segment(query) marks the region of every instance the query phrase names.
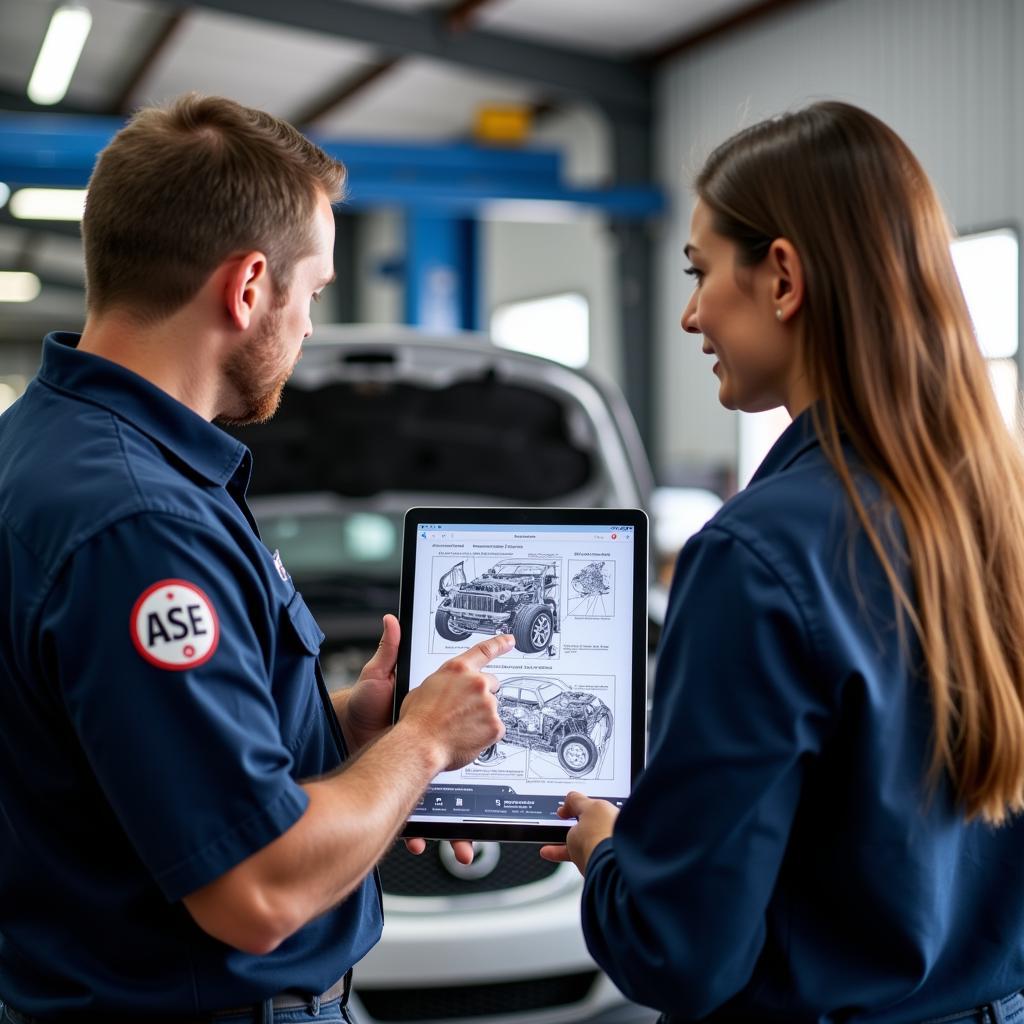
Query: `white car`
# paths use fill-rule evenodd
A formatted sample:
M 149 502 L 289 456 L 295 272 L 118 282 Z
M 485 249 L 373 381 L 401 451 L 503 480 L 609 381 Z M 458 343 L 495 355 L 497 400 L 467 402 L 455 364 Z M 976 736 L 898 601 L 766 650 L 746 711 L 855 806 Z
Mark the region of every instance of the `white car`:
M 382 612 L 397 610 L 402 514 L 413 505 L 518 505 L 646 507 L 653 483 L 637 430 L 620 393 L 585 374 L 552 362 L 495 347 L 481 336 L 431 337 L 408 328 L 319 327 L 305 348 L 276 417 L 267 424 L 234 430 L 254 450 L 255 473 L 249 495 L 266 544 L 280 554 L 327 636 L 322 657 L 330 686 L 348 685 L 377 644 Z M 534 845 L 481 843 L 472 866 L 457 864 L 447 843 L 434 843 L 422 857 L 413 857 L 399 843 L 380 865 L 385 911 L 384 938 L 356 968 L 352 1006 L 360 1024 L 406 1021 L 523 1022 L 542 1024 L 575 1021 L 655 1021 L 656 1013 L 628 1003 L 590 959 L 580 930 L 580 877 L 574 866 L 541 861 Z

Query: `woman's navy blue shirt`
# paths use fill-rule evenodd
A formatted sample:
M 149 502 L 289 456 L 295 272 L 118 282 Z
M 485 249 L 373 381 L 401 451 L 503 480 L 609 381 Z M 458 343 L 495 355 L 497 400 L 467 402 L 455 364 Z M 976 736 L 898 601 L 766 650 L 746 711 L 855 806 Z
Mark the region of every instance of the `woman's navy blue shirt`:
M 933 712 L 912 631 L 901 641 L 891 590 L 839 480 L 814 436 L 808 412 L 781 436 L 749 486 L 727 504 L 684 548 L 677 566 L 654 686 L 648 763 L 610 838 L 598 846 L 588 866 L 583 899 L 584 930 L 592 954 L 625 994 L 678 1020 L 813 1022 L 912 1022 L 976 1006 L 1024 987 L 1024 828 L 1019 822 L 1000 829 L 963 821 L 944 783 L 927 784 Z M 859 491 L 882 520 L 887 515 L 877 487 L 861 474 Z
M 379 894 L 370 876 L 343 903 L 305 926 L 265 957 L 251 956 L 219 942 L 198 928 L 181 901 L 290 829 L 309 802 L 298 781 L 338 769 L 344 754 L 319 676 L 317 656 L 323 636 L 282 562 L 263 546 L 244 498 L 252 460 L 246 447 L 139 376 L 105 359 L 76 350 L 75 335 L 51 335 L 45 342 L 42 368 L 21 399 L 0 418 L 0 998 L 28 1015 L 73 1020 L 75 1015 L 190 1016 L 254 1002 L 286 989 L 320 994 L 378 941 L 382 925 Z

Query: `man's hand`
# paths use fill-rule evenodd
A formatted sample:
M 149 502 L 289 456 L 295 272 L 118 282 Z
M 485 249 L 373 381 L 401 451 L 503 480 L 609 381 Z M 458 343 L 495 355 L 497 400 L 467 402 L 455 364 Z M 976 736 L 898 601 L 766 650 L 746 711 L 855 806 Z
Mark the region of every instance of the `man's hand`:
M 552 845 L 541 847 L 540 856 L 546 860 L 563 862 L 570 860 L 576 865 L 581 874 L 585 874 L 587 864 L 594 849 L 601 841 L 611 836 L 619 810 L 609 802 L 590 798 L 576 791 L 570 791 L 557 812 L 562 819 L 577 818 L 577 823 L 568 832 L 565 845 Z
M 492 640 L 484 641 L 464 654 L 445 663 L 413 693 L 418 694 L 429 686 L 430 702 L 435 699 L 432 690 L 453 685 L 451 676 L 464 676 L 468 672 L 472 675 L 476 666 L 482 667 L 488 661 L 507 651 L 514 641 L 509 636 L 500 636 Z M 463 864 L 471 864 L 474 857 L 472 841 L 451 841 L 456 859 Z M 420 837 L 405 840 L 408 851 L 418 856 L 426 850 L 426 841 Z M 421 695 L 418 699 L 423 702 L 422 706 L 414 706 L 412 714 L 432 714 L 432 704 Z M 479 674 L 480 679 L 486 681 L 488 694 L 493 694 L 498 681 L 486 674 Z M 462 763 L 467 763 L 490 743 L 486 743 L 478 749 L 474 748 L 472 755 Z M 453 704 L 453 699 L 450 692 L 445 702 L 450 710 L 459 710 Z M 403 706 L 402 715 L 406 714 L 406 707 L 414 694 L 410 694 Z M 494 742 L 505 732 L 499 720 L 500 731 Z M 489 702 L 497 707 L 492 695 Z
M 471 761 L 486 747 L 500 740 L 504 734 L 504 727 L 497 713 L 497 701 L 494 695 L 500 685 L 495 677 L 481 671 L 490 661 L 508 652 L 515 642 L 511 636 L 499 635 L 484 641 L 446 662 L 419 686 L 411 690 L 403 702 L 399 720 L 421 729 L 440 744 L 446 758 L 445 771 L 453 771 L 463 767 Z
M 335 694 L 332 699 L 333 705 L 351 752 L 355 752 L 381 735 L 392 723 L 396 663 L 400 638 L 400 627 L 396 616 L 387 613 L 383 620 L 384 629 L 377 651 L 364 667 L 356 683 L 349 689 Z
M 396 662 L 400 633 L 399 621 L 391 614 L 384 616 L 384 631 L 376 653 L 365 666 L 356 684 L 350 689 L 334 695 L 334 708 L 353 752 L 374 739 L 391 725 Z M 443 665 L 417 689 L 452 686 L 451 675 L 470 677 L 476 675 L 486 683 L 486 693 L 492 694 L 498 682 L 492 678 L 474 671 L 474 666 L 482 667 L 489 661 L 507 651 L 514 642 L 511 637 L 497 637 L 480 644 Z M 473 854 L 471 841 L 454 841 L 452 845 L 456 858 L 463 864 L 472 864 Z M 425 840 L 417 838 L 406 840 L 407 849 L 414 854 L 422 854 L 427 846 Z M 458 711 L 458 699 L 449 688 L 446 699 L 450 710 Z M 486 711 L 497 705 L 492 696 L 487 698 Z M 430 713 L 431 702 L 427 702 L 419 713 Z M 474 758 L 480 752 L 477 748 L 464 763 Z M 491 744 L 485 742 L 480 749 Z M 468 705 L 463 712 L 471 710 Z

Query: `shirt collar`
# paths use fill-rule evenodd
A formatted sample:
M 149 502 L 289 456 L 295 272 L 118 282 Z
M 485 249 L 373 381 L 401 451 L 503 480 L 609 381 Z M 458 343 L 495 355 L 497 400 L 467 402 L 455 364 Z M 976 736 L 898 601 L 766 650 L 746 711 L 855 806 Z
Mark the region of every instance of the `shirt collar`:
M 783 471 L 791 466 L 806 452 L 820 445 L 814 426 L 812 408 L 808 408 L 794 419 L 771 448 L 750 480 L 750 485 Z
M 241 465 L 247 475 L 251 456 L 243 444 L 141 376 L 110 360 L 76 349 L 80 335 L 68 332 L 53 332 L 44 339 L 42 362 L 38 377 L 45 384 L 79 399 L 102 407 L 131 424 L 195 472 L 211 482 L 223 486 L 233 477 Z

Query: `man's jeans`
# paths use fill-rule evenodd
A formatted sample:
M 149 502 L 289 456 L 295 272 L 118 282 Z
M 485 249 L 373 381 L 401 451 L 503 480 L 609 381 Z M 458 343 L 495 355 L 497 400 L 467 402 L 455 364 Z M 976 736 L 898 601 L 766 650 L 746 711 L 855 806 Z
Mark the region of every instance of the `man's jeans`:
M 216 1024 L 309 1024 L 356 1024 L 349 1008 L 341 1005 L 341 997 L 321 1004 L 316 998 L 306 1008 L 293 1008 L 273 1010 L 271 1006 L 256 1007 L 252 1010 L 212 1016 L 205 1019 Z M 0 1024 L 60 1024 L 59 1020 L 55 1022 L 45 1022 L 40 1019 L 23 1015 L 0 1002 Z M 116 1020 L 112 1018 L 110 1024 L 124 1024 L 125 1018 L 119 1016 Z

